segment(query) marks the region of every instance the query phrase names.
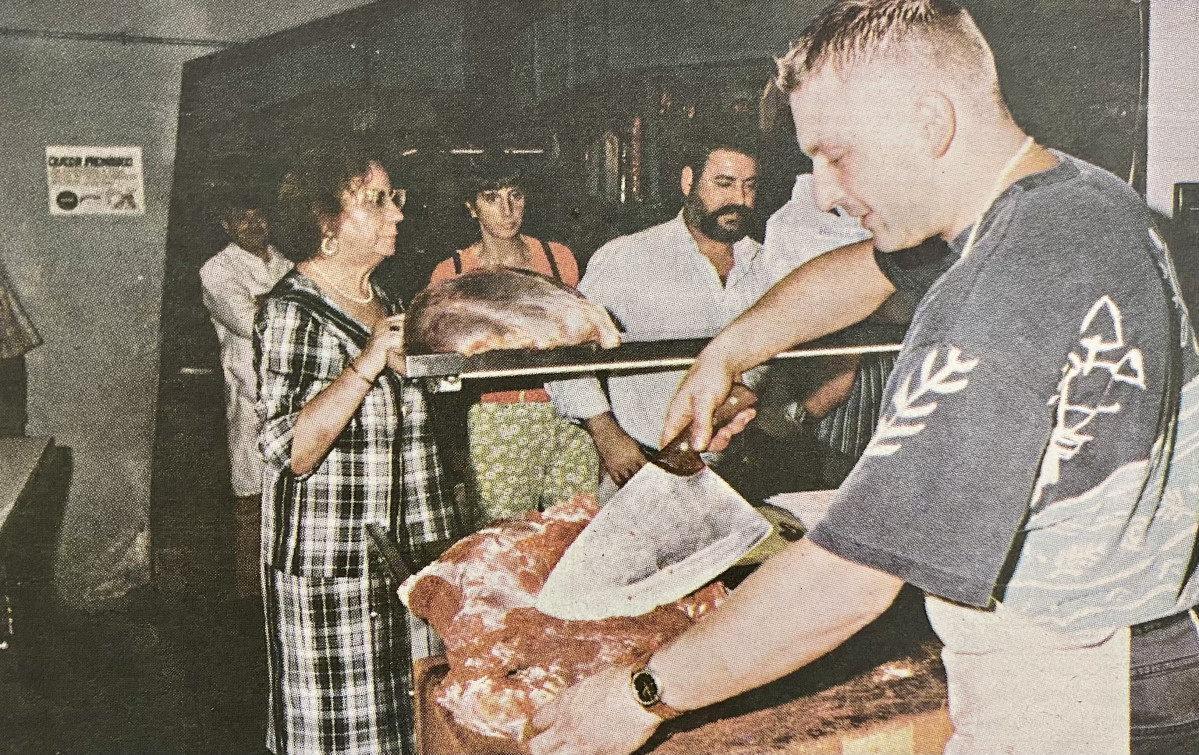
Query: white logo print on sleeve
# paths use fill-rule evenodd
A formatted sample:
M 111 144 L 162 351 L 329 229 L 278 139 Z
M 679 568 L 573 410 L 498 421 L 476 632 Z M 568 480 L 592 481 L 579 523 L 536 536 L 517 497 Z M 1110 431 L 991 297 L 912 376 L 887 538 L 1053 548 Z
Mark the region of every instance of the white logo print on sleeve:
M 1050 399 L 1050 406 L 1056 403 L 1055 423 L 1041 466 L 1031 503 L 1035 507 L 1040 501 L 1045 488 L 1059 481 L 1062 462 L 1069 461 L 1094 437 L 1083 431 L 1099 414 L 1118 414 L 1122 405 L 1118 402 L 1092 405 L 1071 402 L 1071 390 L 1078 378 L 1090 376 L 1096 369 L 1108 373 L 1110 382 L 1118 382 L 1136 386 L 1142 390 L 1146 388 L 1143 354 L 1138 348 L 1127 348 L 1124 337 L 1121 311 L 1109 296 L 1102 296 L 1091 308 L 1081 324 L 1079 341 L 1083 353 L 1071 352 L 1067 357 L 1057 394 Z
M 953 379 L 955 375 L 964 375 L 972 371 L 978 363 L 979 359 L 962 359 L 960 349 L 950 346 L 944 366 L 933 372 L 940 352 L 935 348 L 925 357 L 920 370 L 918 383 L 913 392 L 911 383 L 914 375 L 909 375 L 896 390 L 892 398 L 892 412 L 881 419 L 863 455 L 868 456 L 889 456 L 897 452 L 902 446 L 898 439 L 915 436 L 925 428 L 926 424 L 920 421 L 932 415 L 938 405 L 935 400 L 919 403 L 930 394 L 945 395 L 959 392 L 969 384 L 966 378 Z

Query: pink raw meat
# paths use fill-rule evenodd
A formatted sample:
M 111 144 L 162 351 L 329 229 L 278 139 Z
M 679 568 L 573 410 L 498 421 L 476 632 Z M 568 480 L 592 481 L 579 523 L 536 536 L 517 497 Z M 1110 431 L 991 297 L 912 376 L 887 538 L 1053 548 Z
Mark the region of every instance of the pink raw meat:
M 616 617 L 595 621 L 566 621 L 542 614 L 533 607 L 537 595 L 557 560 L 599 510 L 591 496 L 578 496 L 541 512 L 532 512 L 519 519 L 500 521 L 456 543 L 442 557 L 406 581 L 400 588 L 401 597 L 413 613 L 429 622 L 445 642 L 451 670 L 437 689 L 436 699 L 460 725 L 486 736 L 503 737 L 523 744 L 532 734 L 530 723 L 535 711 L 571 684 L 609 665 L 630 663 L 653 652 L 717 606 L 727 594 L 722 584 L 714 583 L 681 600 L 636 617 Z
M 411 351 L 425 350 L 436 353 L 458 353 L 470 355 L 495 349 L 531 348 L 544 349 L 595 342 L 606 348 L 619 345 L 619 334 L 606 311 L 571 288 L 532 272 L 503 268 L 472 271 L 431 285 L 414 298 L 405 322 L 405 342 Z

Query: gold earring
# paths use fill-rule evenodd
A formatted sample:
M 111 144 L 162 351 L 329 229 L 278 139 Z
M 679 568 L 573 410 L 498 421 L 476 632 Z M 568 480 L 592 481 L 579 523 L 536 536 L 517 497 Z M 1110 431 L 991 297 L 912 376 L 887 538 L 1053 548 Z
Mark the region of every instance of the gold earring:
M 335 237 L 331 236 L 326 236 L 322 238 L 320 248 L 323 255 L 327 257 L 332 257 L 337 253 L 339 241 Z

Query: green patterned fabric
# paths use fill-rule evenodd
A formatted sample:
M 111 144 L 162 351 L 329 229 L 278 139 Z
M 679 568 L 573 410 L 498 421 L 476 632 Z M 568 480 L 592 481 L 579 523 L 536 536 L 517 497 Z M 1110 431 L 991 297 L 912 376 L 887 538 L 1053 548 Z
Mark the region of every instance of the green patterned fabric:
M 527 403 L 477 403 L 469 409 L 468 416 L 470 462 L 474 480 L 470 488 L 471 507 L 477 514 L 479 527 L 497 519 L 515 517 L 532 510 L 538 510 L 580 493 L 594 494 L 598 483 L 599 460 L 591 438 L 583 429 L 565 420 L 546 402 Z

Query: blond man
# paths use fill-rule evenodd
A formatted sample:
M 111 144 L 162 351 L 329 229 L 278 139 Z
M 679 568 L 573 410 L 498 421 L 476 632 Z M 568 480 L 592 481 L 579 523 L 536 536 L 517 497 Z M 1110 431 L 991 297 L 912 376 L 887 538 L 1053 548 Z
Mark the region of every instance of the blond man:
M 785 675 L 828 652 L 882 613 L 905 582 L 924 590 L 931 622 L 943 641 L 953 733 L 946 753 L 1181 753 L 1199 748 L 1199 639 L 1193 606 L 1199 597 L 1195 568 L 1199 478 L 1199 353 L 1164 245 L 1140 196 L 1106 171 L 1035 143 L 1013 120 L 1003 100 L 990 48 L 967 12 L 947 0 L 841 0 L 822 12 L 780 64 L 779 87 L 789 94 L 800 145 L 813 159 L 816 204 L 858 216 L 875 241 L 830 252 L 797 269 L 712 341 L 685 379 L 668 412 L 664 436 L 696 420 L 693 443 L 703 449 L 709 440 L 711 414 L 735 375 L 788 347 L 858 321 L 900 289 L 923 297 L 884 396 L 882 419 L 867 450 L 839 491 L 826 519 L 745 581 L 722 608 L 638 667 L 605 671 L 564 692 L 536 721 L 549 728 L 533 741 L 533 752 L 626 752 L 642 744 L 665 716 L 705 706 Z M 947 263 L 913 270 L 896 268 L 886 256 L 937 235 L 954 250 Z

